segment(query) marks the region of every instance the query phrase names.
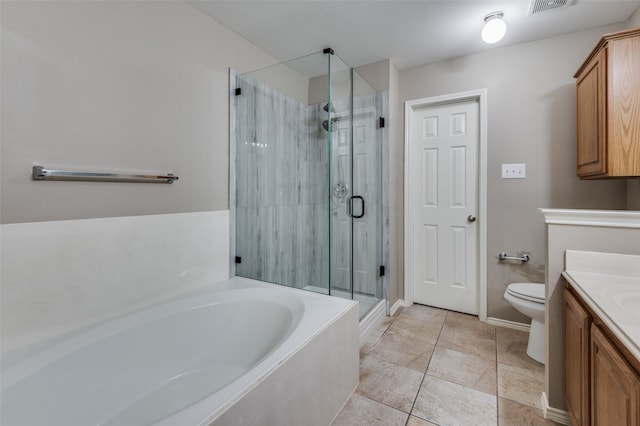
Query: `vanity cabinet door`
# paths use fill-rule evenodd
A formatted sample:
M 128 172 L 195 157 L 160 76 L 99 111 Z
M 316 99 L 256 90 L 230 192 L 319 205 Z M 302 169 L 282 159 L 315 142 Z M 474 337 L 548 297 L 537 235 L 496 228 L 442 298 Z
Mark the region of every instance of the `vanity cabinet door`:
M 573 425 L 589 425 L 589 328 L 591 320 L 589 315 L 568 289 L 564 289 L 564 357 L 565 379 L 565 399 Z
M 622 357 L 618 351 L 598 327 L 594 323 L 591 327 L 591 387 L 592 391 L 591 404 L 591 425 L 600 425 L 604 426 L 617 425 L 636 426 L 640 424 L 640 378 Z

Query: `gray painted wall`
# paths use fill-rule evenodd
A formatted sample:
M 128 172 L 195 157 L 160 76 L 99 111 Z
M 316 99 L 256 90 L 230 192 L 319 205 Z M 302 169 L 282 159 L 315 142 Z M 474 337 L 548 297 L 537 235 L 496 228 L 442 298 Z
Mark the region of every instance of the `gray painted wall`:
M 488 89 L 488 206 L 487 217 L 478 219 L 487 221 L 487 256 L 488 316 L 526 323 L 526 318 L 514 310 L 502 297 L 508 283 L 523 281 L 544 282 L 545 262 L 545 242 L 543 220 L 538 207 L 612 209 L 624 209 L 626 205 L 626 181 L 579 181 L 575 172 L 575 86 L 574 73 L 603 34 L 624 29 L 624 23 L 589 30 L 499 49 L 434 64 L 411 68 L 400 72 L 400 100 L 404 101 L 483 88 Z M 500 175 L 502 163 L 526 163 L 527 179 L 502 180 Z M 532 256 L 529 264 L 498 263 L 496 256 L 501 250 L 510 253 L 528 252 Z
M 640 8 L 638 8 L 630 17 L 628 21 L 627 22 L 627 27 L 629 28 L 633 28 L 640 27 Z
M 402 299 L 404 291 L 404 248 L 403 244 L 404 220 L 403 198 L 404 175 L 403 159 L 404 155 L 404 144 L 403 140 L 404 128 L 404 119 L 403 106 L 400 96 L 400 73 L 393 63 L 390 63 L 390 86 L 389 90 L 390 104 L 390 130 L 389 163 L 390 186 L 389 195 L 390 211 L 389 215 L 390 219 L 389 231 L 390 235 L 390 272 L 391 276 L 390 287 L 390 303 L 394 304 L 397 299 Z
M 360 75 L 378 92 L 384 92 L 389 90 L 390 80 L 390 60 L 386 59 L 378 62 L 361 66 L 354 69 Z
M 629 180 L 627 183 L 627 209 L 632 210 L 640 210 L 640 179 L 636 179 L 634 180 Z
M 1 223 L 7 223 L 215 210 L 228 209 L 228 68 L 247 71 L 275 63 L 274 59 L 185 2 L 3 2 L 1 21 L 2 146 L 1 151 Z M 181 179 L 172 185 L 30 181 L 30 171 L 33 163 L 52 168 L 176 173 Z

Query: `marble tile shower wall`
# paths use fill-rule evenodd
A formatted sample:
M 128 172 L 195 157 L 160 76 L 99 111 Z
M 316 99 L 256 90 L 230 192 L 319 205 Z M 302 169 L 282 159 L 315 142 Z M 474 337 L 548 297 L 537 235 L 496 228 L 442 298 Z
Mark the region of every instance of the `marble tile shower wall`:
M 284 95 L 252 79 L 238 77 L 237 86 L 243 90 L 236 103 L 236 255 L 242 257 L 242 263 L 237 266 L 236 273 L 241 276 L 297 287 L 310 286 L 327 287 L 329 264 L 327 204 L 328 156 L 326 138 L 321 122 L 324 112 L 321 105 L 307 105 Z

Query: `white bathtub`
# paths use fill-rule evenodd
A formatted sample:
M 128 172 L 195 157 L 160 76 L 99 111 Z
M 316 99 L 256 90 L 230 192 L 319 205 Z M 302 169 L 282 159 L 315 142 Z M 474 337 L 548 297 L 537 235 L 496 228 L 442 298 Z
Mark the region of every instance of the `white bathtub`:
M 355 302 L 272 285 L 237 277 L 164 304 L 152 307 L 100 325 L 59 343 L 3 372 L 0 398 L 1 425 L 108 425 L 293 424 L 328 424 L 358 383 L 358 310 Z

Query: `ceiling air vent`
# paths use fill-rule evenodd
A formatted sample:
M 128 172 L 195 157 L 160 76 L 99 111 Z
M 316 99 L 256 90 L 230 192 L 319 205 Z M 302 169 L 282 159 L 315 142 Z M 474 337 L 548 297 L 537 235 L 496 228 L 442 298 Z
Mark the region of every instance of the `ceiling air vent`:
M 547 11 L 553 9 L 565 8 L 573 3 L 573 0 L 531 0 L 529 11 L 529 16 L 534 15 L 538 13 Z

